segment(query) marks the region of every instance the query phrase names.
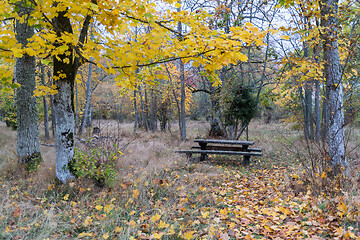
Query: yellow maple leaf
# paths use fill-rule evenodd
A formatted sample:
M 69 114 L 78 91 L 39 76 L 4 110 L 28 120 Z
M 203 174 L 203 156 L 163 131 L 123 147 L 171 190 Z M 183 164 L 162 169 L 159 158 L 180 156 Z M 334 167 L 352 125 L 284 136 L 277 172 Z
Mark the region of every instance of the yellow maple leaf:
M 136 227 L 136 222 L 133 220 L 132 219 L 129 223 L 130 226 L 134 228 Z
M 91 237 L 92 235 L 92 233 L 89 233 L 83 232 L 79 234 L 78 237 L 87 237 L 85 236 Z
M 190 232 L 186 232 L 184 235 L 184 238 L 188 240 L 193 239 L 194 238 L 193 233 L 194 235 L 194 231 L 188 231 Z
M 165 228 L 169 227 L 170 224 L 167 224 L 163 221 L 161 219 L 158 225 L 158 228 L 161 229 L 161 228 Z
M 107 214 L 108 213 L 114 208 L 114 205 L 112 204 L 108 204 L 110 205 L 105 205 L 104 210 Z
M 156 239 L 161 239 L 163 235 L 163 233 L 154 233 L 153 237 Z
M 66 194 L 63 198 L 65 201 L 69 199 L 69 194 Z
M 119 233 L 124 229 L 122 227 L 118 227 L 118 225 L 115 229 L 116 234 L 117 233 Z
M 101 205 L 97 205 L 95 208 L 96 210 L 101 211 L 103 208 L 103 206 Z
M 339 211 L 340 212 L 339 215 L 341 218 L 345 213 L 346 215 L 347 210 L 347 206 L 342 202 L 338 204 L 337 208 Z
M 281 36 L 280 39 L 287 40 L 291 39 L 290 38 L 289 36 L 283 35 L 285 36 Z
M 202 218 L 204 218 L 204 219 L 208 217 L 209 216 L 209 212 L 207 211 L 202 213 Z
M 18 48 L 14 48 L 12 49 L 11 49 L 14 55 L 14 57 L 19 58 L 21 58 L 23 55 L 23 50 Z
M 168 235 L 172 235 L 175 234 L 174 225 L 171 225 L 170 228 L 167 233 Z
M 132 197 L 133 199 L 137 199 L 139 195 L 139 190 L 135 189 L 134 191 L 133 189 L 133 193 Z
M 103 234 L 102 238 L 103 236 L 103 240 L 104 238 L 105 240 L 109 238 L 109 234 L 108 233 L 104 233 L 106 234 Z
M 90 223 L 91 225 L 92 219 L 90 216 L 87 216 L 84 222 L 84 225 L 85 227 L 89 225 Z
M 161 214 L 160 216 L 157 212 L 155 215 L 151 217 L 151 221 L 154 223 L 160 219 L 161 218 Z

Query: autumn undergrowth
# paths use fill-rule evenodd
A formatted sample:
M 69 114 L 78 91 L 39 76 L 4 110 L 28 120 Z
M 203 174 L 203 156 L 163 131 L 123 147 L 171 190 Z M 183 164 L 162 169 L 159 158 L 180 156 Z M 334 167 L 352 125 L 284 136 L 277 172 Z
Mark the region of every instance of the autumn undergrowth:
M 118 173 L 111 186 L 100 186 L 90 178 L 78 178 L 64 185 L 55 180 L 53 152 L 52 147 L 42 148 L 44 161 L 38 173 L 30 173 L 25 176 L 2 174 L 0 181 L 0 239 L 308 239 L 359 239 L 359 230 L 356 206 L 360 207 L 360 199 L 356 190 L 343 189 L 336 195 L 314 194 L 310 188 L 296 189 L 293 180 L 294 175 L 299 175 L 302 170 L 295 155 L 288 151 L 284 135 L 296 141 L 299 139 L 299 133 L 292 130 L 282 123 L 265 125 L 258 121 L 251 124 L 249 133 L 250 139 L 256 141 L 256 147 L 263 148 L 264 156 L 253 159 L 250 165 L 244 168 L 237 157 L 213 157 L 208 161 L 197 164 L 188 163 L 184 156 L 175 154 L 173 150 L 191 148 L 193 139 L 207 133 L 207 123 L 189 122 L 189 141 L 181 142 L 176 128 L 170 133 L 147 133 L 140 130 L 134 135 L 131 124 L 120 124 L 108 120 L 97 123 L 102 130 L 99 140 L 116 139 L 118 148 L 123 154 L 117 157 L 116 169 Z M 92 134 L 88 132 L 82 137 L 86 142 L 76 142 L 78 148 L 84 148 Z M 9 165 L 2 164 L 3 170 Z

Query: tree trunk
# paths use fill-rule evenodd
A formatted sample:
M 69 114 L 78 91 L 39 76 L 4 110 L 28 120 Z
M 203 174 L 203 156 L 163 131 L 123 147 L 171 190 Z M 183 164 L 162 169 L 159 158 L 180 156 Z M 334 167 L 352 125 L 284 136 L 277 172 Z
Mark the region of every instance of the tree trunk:
M 88 114 L 86 120 L 85 126 L 87 127 L 91 127 L 92 125 L 92 110 L 91 101 L 90 99 Z
M 348 164 L 345 155 L 344 119 L 343 108 L 343 89 L 341 71 L 341 67 L 339 55 L 338 38 L 337 32 L 339 27 L 337 27 L 338 21 L 337 17 L 338 11 L 338 0 L 322 0 L 320 5 L 321 15 L 322 16 L 321 23 L 322 27 L 324 27 L 324 32 L 322 35 L 323 40 L 324 58 L 325 63 L 324 67 L 326 83 L 326 95 L 328 119 L 327 120 L 327 132 L 329 151 L 329 155 L 331 159 L 334 175 L 340 173 L 342 168 L 347 168 Z
M 321 125 L 320 106 L 320 100 L 321 96 L 320 91 L 320 84 L 319 80 L 315 80 L 315 104 L 314 108 L 315 122 L 315 139 L 318 143 L 320 141 L 321 135 Z M 318 44 L 316 44 L 314 48 L 314 59 L 317 64 L 319 61 L 320 52 L 320 48 Z
M 50 139 L 49 131 L 49 127 L 48 110 L 48 106 L 46 96 L 43 96 L 44 115 L 44 121 L 45 135 L 45 139 L 48 140 Z M 41 75 L 42 85 L 44 86 L 46 85 L 45 78 L 45 70 L 44 65 L 40 62 L 41 71 Z
M 181 87 L 180 92 L 181 90 L 180 109 L 180 114 L 179 125 L 181 138 L 184 142 L 186 139 L 186 120 L 185 97 L 186 97 L 185 92 L 185 79 L 184 64 L 182 60 L 180 58 L 179 62 L 180 80 Z M 182 29 L 182 23 L 180 22 L 178 22 L 178 28 L 179 38 L 183 38 L 181 37 Z M 181 10 L 180 6 L 177 10 L 179 13 Z M 181 0 L 180 0 L 177 2 L 181 4 Z
M 56 177 L 65 184 L 68 179 L 74 178 L 69 168 L 69 162 L 73 159 L 74 153 L 74 104 L 73 100 L 74 92 L 74 85 L 77 67 L 76 58 L 73 58 L 73 47 L 68 44 L 69 50 L 68 55 L 64 54 L 61 54 L 53 58 L 54 64 L 54 77 L 56 77 L 55 84 L 59 93 L 54 95 L 54 105 L 56 125 L 55 139 L 56 145 Z M 72 33 L 72 30 L 70 21 L 66 16 L 67 12 L 59 12 L 58 15 L 54 20 L 54 25 L 58 38 L 64 32 Z M 69 59 L 68 63 L 61 61 L 64 59 Z
M 25 54 L 20 58 L 16 59 L 15 76 L 16 81 L 21 85 L 16 92 L 17 118 L 17 153 L 19 160 L 19 162 L 24 163 L 29 167 L 36 167 L 32 164 L 37 164 L 41 159 L 39 144 L 39 135 L 37 121 L 37 112 L 36 99 L 33 95 L 33 91 L 35 90 L 35 56 L 30 56 Z M 22 24 L 19 20 L 16 20 L 15 27 L 16 39 L 22 46 L 26 46 L 28 42 L 28 38 L 32 37 L 34 33 L 34 28 L 27 25 L 26 19 Z M 23 7 L 21 2 L 19 2 L 19 16 L 29 15 L 27 8 Z M 36 169 L 28 169 L 32 171 Z
M 75 115 L 75 119 L 74 132 L 78 131 L 77 130 L 79 115 L 79 106 L 78 91 L 78 85 L 76 80 L 75 83 L 75 98 L 76 104 Z
M 54 96 L 52 95 L 50 95 L 50 102 L 51 116 L 50 114 L 51 118 L 51 124 L 52 136 L 55 137 L 55 124 L 56 126 L 55 119 L 55 114 L 54 103 L 53 105 L 54 101 Z
M 142 83 L 139 93 L 140 93 L 141 115 L 142 125 L 143 126 L 144 126 L 146 131 L 148 131 L 149 130 L 147 118 L 147 115 L 144 101 L 143 90 L 144 88 Z
M 51 121 L 51 126 L 52 136 L 55 137 L 55 116 L 54 111 L 55 113 L 54 106 L 54 95 L 50 95 L 49 97 L 50 99 L 50 103 L 51 115 L 50 113 Z M 50 83 L 52 86 L 54 82 L 51 74 L 51 71 L 47 71 L 48 78 L 50 79 Z
M 137 93 L 136 86 L 133 94 L 134 102 L 134 129 L 133 133 L 137 133 L 136 132 L 138 125 L 138 115 L 137 100 L 136 101 L 137 95 Z
M 318 143 L 320 140 L 320 129 L 321 125 L 320 108 L 320 85 L 319 80 L 316 80 L 315 83 L 315 105 L 314 109 L 315 121 L 315 139 Z
M 182 60 L 179 60 L 180 68 L 180 79 L 181 87 L 180 91 L 181 91 L 180 110 L 180 130 L 181 138 L 183 141 L 186 140 L 186 119 L 185 100 L 185 81 L 184 64 Z
M 305 139 L 310 140 L 314 139 L 313 138 L 313 131 L 311 130 L 312 120 L 312 84 L 311 80 L 307 80 L 304 85 L 304 93 L 303 106 L 302 104 L 303 109 L 304 127 L 304 131 Z M 309 55 L 309 47 L 307 42 L 303 42 L 304 59 L 308 59 Z M 305 17 L 304 19 L 306 26 L 308 22 L 308 17 Z M 302 99 L 302 92 L 300 96 Z
M 154 133 L 157 129 L 156 114 L 156 97 L 154 93 L 154 92 L 153 88 L 150 93 L 151 102 L 150 103 L 151 106 L 150 107 L 150 112 L 151 129 Z
M 313 140 L 314 138 L 314 132 L 312 120 L 312 89 L 311 82 L 310 80 L 305 83 L 305 90 L 304 103 L 305 107 L 304 112 L 305 113 L 304 118 L 304 124 L 306 129 L 307 135 L 307 139 L 309 140 Z
M 78 131 L 78 135 L 80 135 L 82 134 L 86 124 L 89 113 L 90 107 L 91 89 L 92 68 L 92 65 L 93 64 L 89 63 L 88 82 L 87 80 L 86 89 L 86 100 L 85 104 L 84 115 L 80 126 Z M 92 57 L 91 60 L 93 60 Z

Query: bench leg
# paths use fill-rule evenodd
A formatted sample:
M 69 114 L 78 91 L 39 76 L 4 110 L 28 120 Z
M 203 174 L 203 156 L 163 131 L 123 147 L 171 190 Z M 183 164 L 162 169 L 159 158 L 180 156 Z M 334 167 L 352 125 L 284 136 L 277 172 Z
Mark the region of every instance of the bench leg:
M 186 153 L 187 158 L 190 163 L 192 160 L 192 153 Z
M 200 163 L 202 161 L 206 161 L 208 159 L 208 155 L 206 154 L 201 154 L 200 159 Z
M 249 165 L 250 161 L 250 156 L 246 156 L 245 154 L 243 161 L 243 165 L 245 166 Z

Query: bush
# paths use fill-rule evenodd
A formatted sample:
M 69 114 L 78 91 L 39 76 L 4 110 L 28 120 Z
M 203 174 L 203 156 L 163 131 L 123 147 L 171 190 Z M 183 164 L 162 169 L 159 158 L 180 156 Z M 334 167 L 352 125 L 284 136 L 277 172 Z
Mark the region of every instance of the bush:
M 83 151 L 79 148 L 75 148 L 75 152 L 74 157 L 70 165 L 71 170 L 74 175 L 80 178 L 86 178 L 94 180 L 100 187 L 107 186 L 111 186 L 118 172 L 116 169 L 116 165 L 118 158 L 122 153 L 118 150 L 116 142 L 110 145 L 104 144 L 95 148 L 88 149 L 87 151 Z
M 252 88 L 247 86 L 241 85 L 237 85 L 232 88 L 232 92 L 230 96 L 229 95 L 225 98 L 224 105 L 225 109 L 224 114 L 224 125 L 229 126 L 237 124 L 239 121 L 243 126 L 248 124 L 255 115 L 256 113 L 256 104 L 257 106 L 256 99 L 252 93 Z

